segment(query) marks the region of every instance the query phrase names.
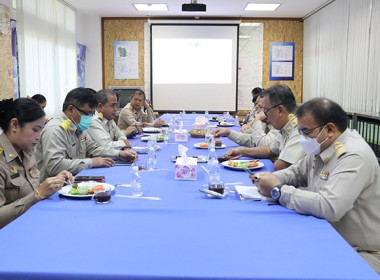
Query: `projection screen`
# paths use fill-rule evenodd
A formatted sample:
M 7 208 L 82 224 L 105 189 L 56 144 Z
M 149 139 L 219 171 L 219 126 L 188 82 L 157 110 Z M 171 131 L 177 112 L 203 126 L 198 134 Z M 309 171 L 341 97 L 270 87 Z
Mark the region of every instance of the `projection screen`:
M 155 111 L 163 111 L 167 112 L 183 110 L 192 111 L 202 111 L 206 110 L 210 112 L 237 111 L 238 40 L 239 24 L 152 24 L 151 26 L 151 95 Z

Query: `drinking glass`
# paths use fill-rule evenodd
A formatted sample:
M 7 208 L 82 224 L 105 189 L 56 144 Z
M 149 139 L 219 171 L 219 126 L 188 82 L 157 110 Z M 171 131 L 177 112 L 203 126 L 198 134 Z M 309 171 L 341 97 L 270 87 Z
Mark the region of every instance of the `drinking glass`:
M 109 188 L 104 188 L 102 189 L 95 189 L 94 191 L 93 200 L 97 203 L 108 203 L 111 199 L 111 192 Z

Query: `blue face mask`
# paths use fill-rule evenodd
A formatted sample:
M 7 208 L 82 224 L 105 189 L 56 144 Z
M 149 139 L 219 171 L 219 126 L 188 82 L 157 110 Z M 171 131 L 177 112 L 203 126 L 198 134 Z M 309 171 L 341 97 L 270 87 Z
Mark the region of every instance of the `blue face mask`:
M 80 130 L 82 131 L 86 130 L 91 126 L 92 120 L 92 116 L 82 115 L 81 114 L 81 118 L 80 123 L 75 123 L 76 127 Z

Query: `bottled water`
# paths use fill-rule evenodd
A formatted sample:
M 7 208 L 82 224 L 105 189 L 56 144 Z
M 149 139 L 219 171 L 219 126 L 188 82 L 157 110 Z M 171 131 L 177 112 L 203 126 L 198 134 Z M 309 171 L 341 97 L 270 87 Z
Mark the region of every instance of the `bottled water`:
M 209 119 L 207 118 L 209 118 L 209 114 L 208 110 L 205 110 L 205 118 Z
M 138 166 L 133 166 L 132 168 L 132 172 L 130 180 L 131 190 L 131 195 L 136 197 L 144 195 L 143 194 L 142 184 L 141 181 L 141 177 L 138 170 Z
M 154 135 L 150 135 L 148 139 L 147 146 L 148 149 L 155 149 L 156 145 L 156 137 Z
M 149 149 L 146 161 L 146 170 L 154 170 L 156 167 L 157 161 L 156 156 L 155 149 Z
M 183 108 L 182 115 L 182 119 L 186 119 L 186 112 Z
M 239 119 L 237 114 L 235 117 L 235 126 L 240 126 L 240 124 Z
M 212 134 L 210 129 L 209 124 L 210 123 L 206 122 L 204 127 L 205 137 L 205 141 L 208 142 L 209 142 L 212 137 Z
M 214 164 L 218 165 L 218 159 L 217 155 L 215 151 L 215 147 L 211 149 L 210 148 L 207 160 L 207 168 L 209 171 L 210 172 L 212 167 Z M 219 171 L 220 173 L 220 170 Z
M 208 150 L 210 151 L 212 149 L 216 150 L 215 149 L 215 139 L 213 135 L 211 135 L 208 141 Z
M 208 184 L 209 190 L 211 190 L 219 193 L 223 195 L 224 193 L 224 184 L 221 180 L 220 175 L 221 170 L 220 169 L 218 161 L 212 160 L 209 169 L 209 177 Z

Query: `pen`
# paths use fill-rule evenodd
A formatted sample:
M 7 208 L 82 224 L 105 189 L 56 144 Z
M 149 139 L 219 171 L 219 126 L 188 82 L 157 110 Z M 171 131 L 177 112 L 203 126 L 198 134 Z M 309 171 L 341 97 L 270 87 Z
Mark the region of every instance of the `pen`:
M 259 180 L 259 176 L 254 173 L 249 169 L 247 168 L 245 168 L 243 169 L 251 175 L 253 175 L 254 179 L 254 181 L 258 181 Z

